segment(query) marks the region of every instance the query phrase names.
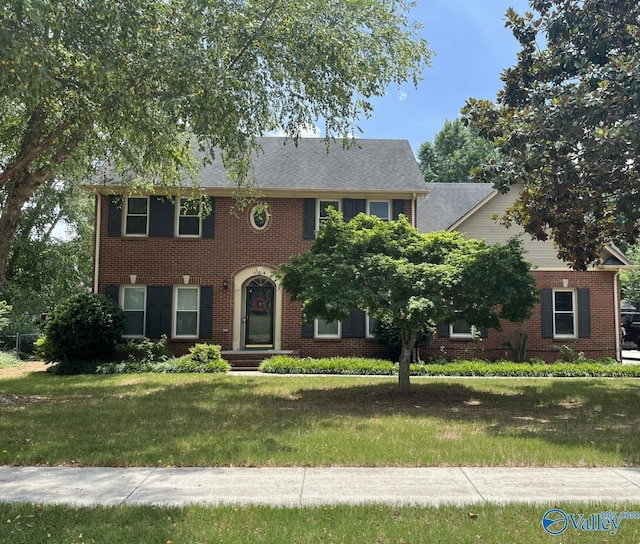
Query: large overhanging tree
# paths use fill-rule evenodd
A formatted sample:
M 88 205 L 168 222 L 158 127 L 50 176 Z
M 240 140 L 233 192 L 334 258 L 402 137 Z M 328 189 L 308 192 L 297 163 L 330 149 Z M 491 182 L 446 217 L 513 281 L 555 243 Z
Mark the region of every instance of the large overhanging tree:
M 345 223 L 340 213 L 330 209 L 329 215 L 311 248 L 281 266 L 282 283 L 292 299 L 302 302 L 306 320 L 318 317 L 330 321 L 345 319 L 353 308 L 359 308 L 375 318 L 391 323 L 400 331 L 399 386 L 402 391 L 410 391 L 409 364 L 419 331 L 433 330 L 438 322 L 453 322 L 463 319 L 479 328 L 500 328 L 500 318 L 518 322 L 526 319 L 537 300 L 535 282 L 528 263 L 523 258 L 521 244 L 515 238 L 504 244 L 487 245 L 484 241 L 465 238 L 461 233 L 436 232 L 422 235 L 402 216 L 396 221 L 386 221 L 362 214 Z
M 511 183 L 521 183 L 525 187 L 506 219 L 520 224 L 537 239 L 554 238 L 561 257 L 580 270 L 597 260 L 603 244 L 622 241 L 633 242 L 639 235 L 640 199 L 640 4 L 635 0 L 530 0 L 530 5 L 538 13 L 521 16 L 511 9 L 507 14 L 507 24 L 521 45 L 517 64 L 503 73 L 504 86 L 495 105 L 487 101 L 469 100 L 464 111 L 466 116 L 495 142 L 499 157 L 484 168 L 481 179 L 499 180 L 499 189 L 507 191 Z
M 0 294 L 11 240 L 19 222 L 22 208 L 40 186 L 61 178 L 75 179 L 104 159 L 133 181 L 176 183 L 205 147 L 216 150 L 231 170 L 246 171 L 246 157 L 255 137 L 279 128 L 295 138 L 302 128 L 321 121 L 326 137 L 354 134 L 358 117 L 372 113 L 371 98 L 383 95 L 391 82 L 417 81 L 430 56 L 428 48 L 409 19 L 409 3 L 404 0 L 159 0 L 13 0 L 0 6 Z

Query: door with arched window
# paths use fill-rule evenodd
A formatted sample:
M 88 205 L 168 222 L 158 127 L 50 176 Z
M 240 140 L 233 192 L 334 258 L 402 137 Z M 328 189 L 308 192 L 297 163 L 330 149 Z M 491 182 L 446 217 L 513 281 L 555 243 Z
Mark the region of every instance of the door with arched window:
M 272 281 L 264 277 L 257 277 L 249 281 L 245 287 L 245 337 L 244 344 L 246 348 L 263 349 L 272 349 L 274 346 L 274 294 L 275 288 Z

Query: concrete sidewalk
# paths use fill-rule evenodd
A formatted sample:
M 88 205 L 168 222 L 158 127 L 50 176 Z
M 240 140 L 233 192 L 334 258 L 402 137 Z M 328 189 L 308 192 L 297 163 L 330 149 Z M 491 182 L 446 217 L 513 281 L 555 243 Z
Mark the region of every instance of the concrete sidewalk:
M 418 468 L 84 468 L 0 466 L 0 502 L 26 502 L 42 504 L 65 503 L 79 506 L 128 504 L 181 505 L 192 503 L 209 505 L 236 504 L 259 504 L 292 507 L 332 504 L 384 503 L 424 505 L 490 503 L 554 503 L 560 501 L 597 501 L 608 507 L 623 502 L 640 503 L 640 468 L 484 468 L 480 467 Z

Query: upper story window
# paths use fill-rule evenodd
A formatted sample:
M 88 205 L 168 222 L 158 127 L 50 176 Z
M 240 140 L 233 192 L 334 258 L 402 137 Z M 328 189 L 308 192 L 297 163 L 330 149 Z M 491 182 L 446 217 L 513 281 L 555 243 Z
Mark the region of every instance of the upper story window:
M 265 229 L 269 221 L 270 217 L 269 211 L 268 207 L 264 204 L 258 204 L 251 209 L 250 216 L 251 224 L 253 228 L 257 230 L 261 230 Z
M 382 220 L 389 221 L 391 217 L 390 202 L 388 201 L 368 201 L 368 215 L 376 216 Z
M 576 338 L 576 294 L 574 290 L 553 290 L 553 335 L 557 338 Z
M 341 321 L 334 321 L 330 322 L 319 318 L 314 321 L 314 336 L 317 338 L 340 338 L 341 332 Z
M 327 218 L 327 212 L 329 208 L 333 208 L 337 211 L 340 211 L 340 200 L 317 200 L 317 205 L 318 207 L 316 215 L 318 221 L 316 227 L 316 231 L 319 230 L 323 223 Z
M 123 334 L 126 337 L 145 337 L 145 328 L 146 290 L 146 286 L 123 286 L 121 289 L 121 306 L 125 313 L 125 324 Z
M 199 305 L 199 287 L 195 286 L 175 287 L 174 296 L 174 322 L 173 336 L 177 338 L 184 337 L 189 338 L 198 337 Z
M 127 197 L 126 200 L 125 225 L 125 235 L 130 236 L 145 236 L 148 234 L 149 206 L 149 202 L 148 197 Z
M 201 204 L 199 199 L 180 198 L 179 200 L 177 224 L 177 230 L 178 236 L 187 237 L 197 237 L 201 236 Z

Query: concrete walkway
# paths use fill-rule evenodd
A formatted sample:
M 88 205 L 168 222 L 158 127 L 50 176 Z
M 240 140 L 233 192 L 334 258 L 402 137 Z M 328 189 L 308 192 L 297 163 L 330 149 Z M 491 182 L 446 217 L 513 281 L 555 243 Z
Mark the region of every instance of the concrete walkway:
M 640 503 L 640 468 L 482 468 L 476 467 L 422 468 L 84 468 L 0 466 L 0 502 L 60 503 L 87 506 L 99 504 L 110 505 L 182 505 L 192 503 L 211 505 L 232 504 L 259 504 L 293 507 L 332 504 L 380 503 L 425 505 L 490 503 L 556 503 L 560 501 L 595 501 L 611 507 L 620 502 Z

